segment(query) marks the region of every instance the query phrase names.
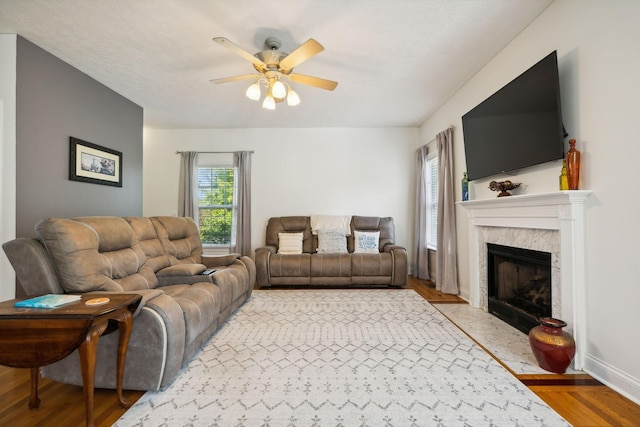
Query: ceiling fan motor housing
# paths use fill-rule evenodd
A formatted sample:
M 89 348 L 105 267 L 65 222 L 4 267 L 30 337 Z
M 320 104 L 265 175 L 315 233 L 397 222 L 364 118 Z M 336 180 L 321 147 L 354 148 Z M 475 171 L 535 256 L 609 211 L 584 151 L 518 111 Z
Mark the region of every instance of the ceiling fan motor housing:
M 267 70 L 277 71 L 280 61 L 289 54 L 278 50 L 281 46 L 281 41 L 274 37 L 270 37 L 265 40 L 265 45 L 268 49 L 255 53 L 257 54 L 253 55 L 259 59 L 267 65 Z M 254 65 L 257 71 L 264 72 L 259 66 Z M 282 74 L 289 74 L 292 70 L 288 70 L 288 72 Z

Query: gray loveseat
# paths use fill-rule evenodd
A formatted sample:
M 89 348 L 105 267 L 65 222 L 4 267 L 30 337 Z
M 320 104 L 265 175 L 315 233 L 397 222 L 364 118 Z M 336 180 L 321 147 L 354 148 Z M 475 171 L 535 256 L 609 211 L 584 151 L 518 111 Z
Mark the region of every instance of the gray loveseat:
M 318 253 L 318 236 L 312 231 L 311 216 L 287 216 L 269 218 L 266 230 L 266 245 L 256 250 L 255 257 L 257 276 L 257 286 L 261 288 L 275 286 L 336 286 L 340 287 L 382 285 L 397 287 L 405 286 L 407 279 L 407 253 L 405 248 L 395 244 L 395 229 L 392 217 L 376 217 L 352 216 L 349 225 L 349 235 L 345 236 L 346 240 L 346 250 L 341 253 Z M 378 249 L 373 253 L 356 253 L 355 231 L 370 232 L 379 232 Z M 302 254 L 280 253 L 279 243 L 283 233 L 302 233 Z
M 250 297 L 255 279 L 255 265 L 252 259 L 235 254 L 216 257 L 202 256 L 202 246 L 196 224 L 190 218 L 168 217 L 84 217 L 71 219 L 51 218 L 42 221 L 35 226 L 36 238 L 19 238 L 5 243 L 3 247 L 27 296 L 54 293 L 80 293 L 92 291 L 141 294 L 142 300 L 134 316 L 134 323 L 127 354 L 123 384 L 125 389 L 154 390 L 168 385 L 199 348 L 209 339 L 231 313 Z M 96 365 L 95 386 L 101 388 L 115 388 L 118 333 L 100 337 Z M 42 375 L 61 382 L 83 385 L 78 355 L 74 353 L 60 361 L 42 368 Z M 209 267 L 218 270 L 210 275 L 200 274 Z

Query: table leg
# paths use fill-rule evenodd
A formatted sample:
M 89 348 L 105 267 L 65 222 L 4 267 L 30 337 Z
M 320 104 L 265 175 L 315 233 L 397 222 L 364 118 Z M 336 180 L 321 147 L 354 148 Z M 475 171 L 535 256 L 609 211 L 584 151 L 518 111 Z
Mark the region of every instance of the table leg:
M 85 398 L 86 420 L 86 427 L 94 427 L 93 411 L 94 407 L 94 395 L 95 373 L 96 358 L 98 341 L 102 331 L 98 328 L 92 327 L 86 337 L 84 342 L 80 345 L 79 350 L 83 382 L 83 387 Z
M 40 401 L 38 394 L 38 384 L 40 372 L 40 367 L 30 368 L 31 374 L 31 395 L 28 407 L 31 409 L 35 409 L 39 407 Z
M 127 311 L 114 320 L 118 325 L 119 331 L 119 340 L 117 360 L 117 394 L 120 405 L 125 409 L 131 407 L 131 402 L 124 398 L 122 389 L 123 377 L 125 368 L 126 354 L 129 341 L 133 325 L 133 317 L 131 311 Z

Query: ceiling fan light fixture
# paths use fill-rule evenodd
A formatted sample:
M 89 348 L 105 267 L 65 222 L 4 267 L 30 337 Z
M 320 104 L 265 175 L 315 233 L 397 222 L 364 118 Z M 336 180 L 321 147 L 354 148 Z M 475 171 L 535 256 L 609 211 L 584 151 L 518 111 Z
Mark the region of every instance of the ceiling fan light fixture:
M 289 89 L 287 97 L 287 102 L 288 106 L 295 106 L 299 105 L 301 101 L 299 95 L 294 90 L 289 87 Z
M 273 97 L 270 92 L 265 98 L 262 105 L 263 108 L 269 110 L 275 110 L 276 105 L 274 97 Z
M 251 85 L 247 88 L 246 93 L 245 93 L 247 97 L 248 98 L 252 100 L 257 101 L 260 99 L 261 93 L 260 86 L 258 81 L 257 81 Z
M 282 99 L 286 97 L 287 93 L 286 87 L 285 86 L 280 80 L 276 80 L 273 84 L 271 90 L 271 92 L 274 98 Z
M 295 67 L 313 57 L 324 50 L 323 46 L 315 40 L 310 38 L 290 53 L 280 52 L 281 43 L 276 37 L 269 37 L 265 42 L 266 49 L 260 52 L 252 54 L 224 37 L 216 37 L 212 40 L 225 47 L 252 64 L 257 73 L 211 80 L 211 82 L 218 84 L 241 80 L 256 79 L 255 83 L 248 87 L 245 94 L 251 100 L 259 101 L 261 97 L 261 85 L 265 86 L 266 95 L 262 103 L 263 109 L 274 110 L 277 103 L 287 101 L 288 106 L 295 106 L 300 104 L 301 100 L 299 96 L 288 83 L 289 81 L 330 91 L 334 90 L 338 84 L 337 82 L 316 77 L 292 73 Z

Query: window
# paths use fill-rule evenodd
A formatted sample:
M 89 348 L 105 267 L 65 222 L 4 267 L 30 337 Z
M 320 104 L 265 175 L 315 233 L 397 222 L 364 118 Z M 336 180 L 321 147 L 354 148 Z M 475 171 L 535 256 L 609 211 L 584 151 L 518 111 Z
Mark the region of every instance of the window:
M 200 237 L 204 245 L 215 246 L 230 246 L 232 238 L 233 218 L 234 210 L 233 206 L 234 198 L 235 180 L 234 167 L 230 165 L 198 165 L 198 196 Z
M 437 249 L 437 222 L 438 200 L 438 159 L 437 154 L 434 149 L 434 152 L 428 154 L 427 159 L 426 175 L 425 180 L 427 184 L 427 234 L 426 239 L 428 249 Z

